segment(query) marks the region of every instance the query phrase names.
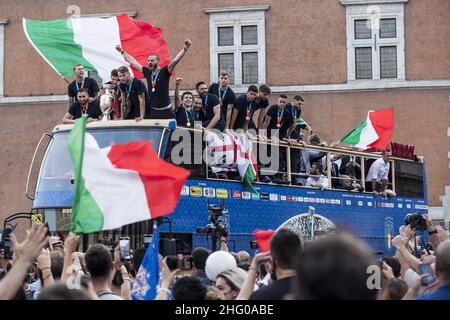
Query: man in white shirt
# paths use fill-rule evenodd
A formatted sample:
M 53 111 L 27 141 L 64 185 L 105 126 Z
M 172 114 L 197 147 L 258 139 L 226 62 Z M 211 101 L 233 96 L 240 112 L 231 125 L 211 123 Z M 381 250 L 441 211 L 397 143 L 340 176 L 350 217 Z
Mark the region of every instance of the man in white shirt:
M 319 162 L 314 162 L 311 167 L 310 174 L 311 176 L 307 178 L 306 185 L 308 187 L 314 187 L 318 188 L 322 190 L 328 188 L 328 179 L 322 174 L 323 168 L 322 164 Z
M 376 160 L 371 166 L 367 175 L 366 180 L 366 192 L 372 192 L 376 195 L 381 194 L 385 197 L 392 196 L 397 196 L 392 190 L 387 189 L 389 180 L 388 179 L 389 172 L 390 168 L 390 161 L 389 163 L 390 152 L 385 150 L 381 154 L 382 157 Z

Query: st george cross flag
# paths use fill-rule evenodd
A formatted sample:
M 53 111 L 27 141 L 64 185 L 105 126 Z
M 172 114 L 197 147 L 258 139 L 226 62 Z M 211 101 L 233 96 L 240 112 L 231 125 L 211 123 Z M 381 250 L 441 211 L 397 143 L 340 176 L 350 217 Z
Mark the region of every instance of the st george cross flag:
M 161 68 L 168 65 L 171 61 L 167 44 L 164 38 L 162 29 L 149 23 L 132 19 L 128 15 L 124 14 L 108 18 L 90 17 L 76 17 L 67 19 L 47 20 L 39 20 L 23 19 L 23 28 L 26 36 L 33 47 L 60 76 L 73 76 L 73 65 L 82 64 L 87 70 L 95 73 L 105 81 L 109 79 L 110 71 L 124 65 L 132 67 L 114 47 L 121 44 L 122 49 L 133 57 L 142 65 L 146 65 L 149 54 L 159 55 Z M 143 75 L 132 66 L 133 74 L 141 79 Z
M 135 280 L 131 293 L 131 300 L 154 300 L 156 296 L 157 292 L 157 286 L 159 282 L 159 231 L 157 228 L 157 223 L 155 220 L 154 225 L 153 236 L 145 255 L 143 259 Z
M 257 193 L 252 184 L 254 182 L 258 180 L 258 172 L 257 161 L 252 148 L 252 143 L 244 134 L 219 133 L 208 131 L 206 138 L 210 153 L 210 158 L 208 159 L 208 163 L 214 173 L 220 172 L 235 171 L 237 170 L 247 188 L 254 193 Z

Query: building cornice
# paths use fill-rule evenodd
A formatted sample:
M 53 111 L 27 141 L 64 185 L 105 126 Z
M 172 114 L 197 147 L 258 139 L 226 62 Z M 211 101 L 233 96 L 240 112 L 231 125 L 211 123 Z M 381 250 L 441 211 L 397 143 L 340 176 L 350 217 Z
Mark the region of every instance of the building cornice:
M 204 12 L 208 14 L 215 13 L 228 13 L 232 12 L 253 11 L 266 11 L 270 9 L 270 5 L 256 5 L 254 6 L 246 6 L 228 7 L 224 7 L 208 8 L 204 9 Z
M 386 4 L 406 3 L 410 0 L 340 0 L 341 4 L 345 6 L 350 5 L 367 5 Z
M 390 81 L 383 80 L 381 81 L 374 80 L 360 81 L 355 81 L 343 84 L 300 85 L 276 86 L 271 86 L 272 94 L 287 93 L 325 93 L 332 92 L 345 93 L 369 91 L 378 91 L 400 89 L 416 89 L 420 90 L 433 89 L 450 89 L 450 79 L 444 80 L 427 80 L 405 81 L 394 80 Z M 44 96 L 27 96 L 5 97 L 0 96 L 0 106 L 4 105 L 25 104 L 63 103 L 67 103 L 68 99 L 67 95 L 46 95 Z M 248 86 L 241 85 L 237 86 L 231 86 L 234 91 L 239 94 L 247 92 Z M 174 96 L 174 91 L 170 91 L 170 95 Z M 191 91 L 196 92 L 193 88 Z

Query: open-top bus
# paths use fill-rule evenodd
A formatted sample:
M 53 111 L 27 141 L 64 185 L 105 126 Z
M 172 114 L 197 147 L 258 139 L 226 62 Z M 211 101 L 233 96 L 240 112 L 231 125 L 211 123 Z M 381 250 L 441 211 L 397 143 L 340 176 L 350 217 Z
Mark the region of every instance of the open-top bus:
M 254 229 L 276 229 L 282 226 L 296 230 L 305 240 L 330 231 L 336 226 L 342 226 L 358 237 L 366 240 L 376 253 L 392 254 L 390 240 L 392 236 L 404 222 L 405 215 L 412 212 L 427 213 L 425 168 L 423 160 L 415 161 L 391 157 L 391 169 L 389 175 L 389 186 L 398 196 L 389 198 L 364 192 L 353 192 L 341 189 L 340 177 L 331 177 L 331 170 L 327 170 L 329 185 L 326 190 L 306 187 L 294 182 L 308 173 L 293 172 L 291 162 L 295 153 L 305 149 L 321 152 L 324 168 L 329 168 L 337 155 L 354 157 L 359 166 L 358 180 L 364 182 L 371 163 L 378 158 L 377 154 L 328 147 L 310 146 L 304 147 L 281 144 L 275 145 L 288 163 L 274 170 L 267 165 L 260 165 L 260 176 L 277 173 L 285 179 L 254 183 L 257 194 L 249 191 L 236 174 L 213 174 L 203 153 L 207 146 L 199 129 L 175 128 L 175 122 L 160 120 L 144 120 L 139 122 L 131 121 L 101 121 L 88 124 L 86 130 L 94 136 L 100 147 L 106 147 L 114 143 L 125 143 L 137 140 L 151 141 L 153 147 L 164 160 L 189 169 L 191 174 L 182 190 L 176 210 L 168 216 L 172 224 L 161 224 L 161 237 L 173 238 L 172 243 L 178 253 L 189 254 L 192 249 L 199 246 L 210 247 L 211 241 L 204 232 L 206 227 L 211 224 L 208 206 L 219 210 L 222 204 L 226 213 L 229 235 L 228 248 L 233 251 L 242 250 L 251 251 Z M 73 166 L 67 147 L 67 141 L 72 125 L 57 125 L 52 132 L 44 135 L 36 149 L 44 147 L 45 151 L 38 174 L 34 192 L 30 193 L 33 184 L 30 178 L 35 160 L 34 156 L 27 183 L 27 196 L 33 199 L 32 215 L 47 223 L 51 232 L 67 232 L 70 225 L 71 208 L 73 200 Z M 150 232 L 150 220 L 107 232 L 83 236 L 83 246 L 108 239 L 116 240 L 123 235 L 130 236 L 132 249 L 144 245 L 144 236 Z M 260 152 L 274 145 L 270 142 L 261 142 L 254 140 L 253 144 L 258 160 Z M 189 160 L 179 163 L 180 149 L 182 159 Z

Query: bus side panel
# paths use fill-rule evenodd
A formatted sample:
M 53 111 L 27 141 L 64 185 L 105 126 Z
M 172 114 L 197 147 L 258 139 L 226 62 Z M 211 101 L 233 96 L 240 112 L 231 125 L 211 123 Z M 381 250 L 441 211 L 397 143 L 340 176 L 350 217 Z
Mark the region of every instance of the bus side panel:
M 264 185 L 255 185 L 260 196 L 252 195 L 247 191 L 242 183 L 213 181 L 188 180 L 184 187 L 176 211 L 171 215 L 173 232 L 190 232 L 195 233 L 198 227 L 206 227 L 210 222 L 208 218 L 208 203 L 218 206 L 223 198 L 224 206 L 229 212 L 229 228 L 231 245 L 241 250 L 249 250 L 249 242 L 255 229 L 265 230 L 277 228 L 291 218 L 301 214 L 307 213 L 310 206 L 315 208 L 315 214 L 328 219 L 337 226 L 340 226 L 368 242 L 375 251 L 381 251 L 394 254 L 390 241 L 393 236 L 398 234 L 398 229 L 404 222 L 405 215 L 414 211 L 426 213 L 427 206 L 423 200 L 396 198 L 389 199 L 378 196 L 366 194 L 332 191 L 321 191 L 311 189 Z M 210 248 L 211 244 L 204 234 L 193 234 L 193 248 L 200 245 Z

